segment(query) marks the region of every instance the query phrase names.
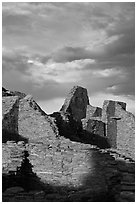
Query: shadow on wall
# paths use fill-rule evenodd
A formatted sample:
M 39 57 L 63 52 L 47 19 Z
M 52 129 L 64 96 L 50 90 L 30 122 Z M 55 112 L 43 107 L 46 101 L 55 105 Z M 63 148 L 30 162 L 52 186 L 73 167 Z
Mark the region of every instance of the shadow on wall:
M 109 142 L 108 142 L 107 138 L 101 136 L 97 134 L 93 134 L 90 132 L 86 130 L 82 130 L 82 131 L 83 132 L 79 133 L 79 137 L 81 138 L 82 143 L 94 145 L 97 145 L 97 147 L 105 149 L 106 148 L 110 148 Z
M 21 141 L 25 141 L 23 142 L 28 143 L 28 139 L 16 133 L 12 133 L 4 129 L 2 131 L 2 143 L 6 143 L 8 141 L 14 141 L 16 142 Z
M 101 136 L 96 134 L 94 134 L 86 130 L 83 130 L 82 123 L 81 121 L 77 121 L 73 119 L 73 117 L 69 114 L 67 113 L 55 112 L 49 116 L 55 118 L 56 124 L 58 128 L 59 132 L 60 135 L 66 137 L 64 138 L 69 138 L 70 140 L 87 144 L 96 145 L 100 148 L 110 148 L 109 142 L 108 142 L 107 138 Z
M 27 192 L 31 190 L 41 190 L 40 180 L 32 170 L 32 166 L 30 162 L 29 163 L 28 155 L 29 157 L 28 151 L 25 150 L 24 153 L 24 157 L 22 162 L 21 167 L 17 167 L 17 169 L 14 173 L 13 171 L 8 173 L 8 174 L 3 173 L 2 184 L 2 191 L 4 191 L 8 188 L 16 186 L 20 186 Z
M 2 177 L 2 188 L 3 192 L 8 188 L 15 187 L 21 187 L 25 190 L 22 193 L 22 199 L 26 200 L 25 196 L 31 192 L 29 191 L 34 192 L 34 196 L 32 192 L 32 197 L 29 197 L 27 201 L 36 201 L 35 199 L 35 195 L 36 191 L 39 192 L 43 192 L 42 197 L 41 195 L 37 201 L 58 202 L 62 201 L 63 202 L 85 202 L 89 201 L 94 202 L 114 202 L 115 200 L 114 196 L 115 196 L 113 189 L 116 185 L 116 189 L 119 190 L 117 186 L 120 182 L 119 175 L 116 175 L 115 183 L 111 177 L 108 182 L 107 180 L 106 169 L 106 165 L 104 165 L 105 160 L 109 159 L 108 158 L 102 157 L 101 153 L 100 153 L 96 151 L 92 153 L 92 163 L 95 163 L 95 169 L 94 173 L 92 172 L 89 174 L 84 178 L 83 177 L 83 182 L 81 187 L 61 186 L 49 185 L 51 184 L 41 182 L 39 177 L 38 179 L 37 175 L 32 171 L 32 166 L 28 158 L 29 155 L 27 151 L 24 151 L 24 156 L 21 167 L 17 168 L 17 172 L 12 172 L 7 175 L 8 174 L 3 174 Z M 18 201 L 18 196 L 19 195 L 15 194 L 11 196 L 10 194 L 9 200 L 8 199 L 8 194 L 3 193 L 3 202 L 4 201 L 10 201 L 11 197 L 13 202 L 14 201 Z M 114 178 L 114 173 L 113 175 L 111 171 L 110 173 Z M 23 194 L 24 192 L 24 196 L 23 198 Z M 112 171 L 115 169 L 111 170 Z

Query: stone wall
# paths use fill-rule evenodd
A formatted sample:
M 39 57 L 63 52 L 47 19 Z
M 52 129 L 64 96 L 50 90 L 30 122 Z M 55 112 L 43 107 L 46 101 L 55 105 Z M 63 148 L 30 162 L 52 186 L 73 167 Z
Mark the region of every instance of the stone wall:
M 89 106 L 89 99 L 87 93 L 87 89 L 83 88 L 84 87 L 74 86 L 70 91 L 68 95 L 65 100 L 65 101 L 61 109 L 61 111 L 70 113 L 76 121 L 77 120 L 81 120 L 81 119 L 86 117 L 86 109 L 88 104 Z
M 106 136 L 111 147 L 113 148 L 117 148 L 117 120 L 113 119 L 115 118 L 110 118 L 108 117 L 106 125 Z
M 29 161 L 33 166 L 33 172 L 35 176 L 35 185 L 29 180 L 31 184 L 31 188 L 27 190 L 22 186 L 18 186 L 22 192 L 17 195 L 13 194 L 9 194 L 9 189 L 4 190 L 3 197 L 3 201 L 26 201 L 26 197 L 30 201 L 73 201 L 78 202 L 87 201 L 91 202 L 96 201 L 100 202 L 105 201 L 134 201 L 135 194 L 134 171 L 135 165 L 133 160 L 134 156 L 134 116 L 126 111 L 126 104 L 121 102 L 113 101 L 104 101 L 103 110 L 90 106 L 89 103 L 86 89 L 79 87 L 74 87 L 64 104 L 60 112 L 55 113 L 49 116 L 44 112 L 41 109 L 31 96 L 16 97 L 8 96 L 3 98 L 3 128 L 8 130 L 28 139 L 28 143 L 11 141 L 3 143 L 3 173 L 7 181 L 13 174 L 16 179 L 16 169 L 22 165 L 23 155 L 24 150 L 29 152 Z M 112 147 L 117 148 L 117 151 L 100 146 L 103 142 L 102 138 L 107 138 Z M 42 194 L 37 195 L 37 191 L 37 182 L 40 182 L 42 187 Z M 17 187 L 13 181 L 10 187 Z M 21 184 L 17 177 L 18 185 L 22 185 Z M 83 130 L 81 127 L 81 122 L 83 125 Z M 87 134 L 88 131 L 92 134 Z M 86 138 L 85 141 L 82 136 Z
M 25 139 L 32 140 L 37 140 L 41 141 L 42 140 L 46 140 L 46 137 L 51 137 L 53 140 L 53 134 L 55 138 L 58 134 L 58 130 L 54 122 L 53 118 L 51 118 L 43 111 L 42 110 L 33 99 L 32 96 L 27 96 L 23 98 L 19 98 L 18 96 L 9 96 L 3 97 L 2 102 L 2 106 L 3 118 L 2 122 L 3 136 L 3 141 L 12 140 L 27 140 Z
M 71 201 L 75 202 L 86 201 L 101 201 L 114 201 L 119 202 L 130 201 L 134 201 L 135 197 L 135 166 L 134 162 L 122 157 L 116 152 L 110 150 L 106 150 L 100 149 L 94 146 L 77 142 L 73 142 L 68 139 L 62 137 L 53 142 L 53 140 L 48 144 L 35 143 L 31 143 L 25 147 L 25 150 L 29 150 L 29 159 L 33 167 L 33 171 L 37 176 L 43 184 L 42 192 L 38 189 L 33 190 L 33 185 L 27 193 L 25 190 L 17 193 L 10 193 L 10 188 L 4 191 L 3 196 L 3 201 L 56 201 Z M 3 172 L 6 172 L 7 169 L 11 171 L 15 171 L 16 167 L 21 165 L 24 148 L 24 144 L 20 142 L 17 144 L 12 142 L 8 142 L 3 145 L 4 158 L 3 159 Z M 39 191 L 39 196 L 36 195 Z M 12 186 L 14 187 L 14 183 Z
M 91 119 L 93 117 L 101 117 L 102 115 L 102 109 L 98 107 L 90 106 L 92 105 L 87 105 L 86 114 L 86 119 Z
M 29 141 L 36 141 L 34 140 L 41 141 L 41 142 L 47 138 L 51 138 L 52 140 L 55 139 L 57 132 L 57 130 L 55 126 L 53 121 L 51 120 L 50 119 L 45 112 L 43 112 L 33 99 L 31 96 L 26 96 L 26 97 L 20 100 L 19 108 L 18 125 L 18 133 L 24 137 L 29 139 Z
M 126 111 L 126 104 L 122 102 L 116 101 L 110 101 L 106 100 L 105 102 L 104 100 L 102 115 L 102 121 L 106 123 L 106 135 L 111 146 L 112 147 L 121 150 L 121 153 L 123 153 L 127 156 L 134 158 L 135 156 L 135 141 L 134 143 L 135 137 L 135 119 L 134 115 Z
M 17 143 L 16 143 L 13 141 L 7 141 L 7 143 L 3 143 L 2 146 L 2 172 L 4 173 L 8 173 L 14 171 L 16 171 L 18 166 L 20 166 L 22 161 L 23 151 L 25 150 L 25 146 L 24 142 L 20 141 Z
M 95 119 L 82 119 L 83 130 L 85 130 L 93 134 L 98 135 L 100 136 L 105 137 L 105 130 L 106 126 L 105 128 L 105 122 L 104 124 L 101 120 L 97 120 L 95 116 Z
M 3 116 L 2 123 L 2 128 L 5 132 L 6 131 L 13 133 L 18 133 L 18 114 L 19 104 L 19 100 L 17 96 L 9 96 L 7 97 L 3 97 L 2 100 L 2 112 Z
M 121 151 L 125 155 L 135 159 L 135 118 L 133 114 L 125 111 L 121 110 L 119 114 L 119 110 L 116 111 L 116 113 L 122 118 L 119 120 L 117 120 L 117 149 Z

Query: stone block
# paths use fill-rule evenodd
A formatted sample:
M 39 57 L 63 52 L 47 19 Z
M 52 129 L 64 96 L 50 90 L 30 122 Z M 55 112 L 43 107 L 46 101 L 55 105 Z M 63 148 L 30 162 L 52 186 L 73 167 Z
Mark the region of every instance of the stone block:
M 74 86 L 69 93 L 61 109 L 61 111 L 70 113 L 75 120 L 81 120 L 81 119 L 86 117 L 86 109 L 88 104 L 89 106 L 89 99 L 87 94 L 87 90 L 85 88 L 78 86 Z
M 101 117 L 102 115 L 102 109 L 98 107 L 90 106 L 92 105 L 87 105 L 86 114 L 86 119 L 92 119 L 94 117 Z
M 104 123 L 101 121 L 91 119 L 87 120 L 88 119 L 83 119 L 82 121 L 83 129 L 93 134 L 99 135 L 103 137 L 105 136 L 105 123 Z
M 132 158 L 134 158 L 135 148 L 134 142 L 135 134 L 135 118 L 133 114 L 126 111 L 126 103 L 121 102 L 117 101 L 105 100 L 107 101 L 104 101 L 102 113 L 102 120 L 105 124 L 106 122 L 106 135 L 111 146 L 111 147 L 116 148 L 120 151 L 122 152 L 124 151 L 126 156 L 128 156 Z
M 19 104 L 19 100 L 17 96 L 9 96 L 7 97 L 3 97 L 2 100 L 2 117 L 3 115 L 2 123 L 2 127 L 3 131 L 6 131 L 10 133 L 14 133 L 17 134 L 18 132 L 18 114 Z

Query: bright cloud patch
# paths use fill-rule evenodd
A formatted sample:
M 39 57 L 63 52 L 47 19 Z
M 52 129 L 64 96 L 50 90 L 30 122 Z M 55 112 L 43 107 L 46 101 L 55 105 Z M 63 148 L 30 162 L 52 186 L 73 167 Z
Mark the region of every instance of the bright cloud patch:
M 93 73 L 95 76 L 100 78 L 101 77 L 108 77 L 115 76 L 123 74 L 122 70 L 114 69 L 116 68 L 110 68 L 112 69 L 107 69 L 101 70 L 93 71 Z
M 81 79 L 82 75 L 82 69 L 88 64 L 93 64 L 94 62 L 94 60 L 89 59 L 86 59 L 82 60 L 75 60 L 71 62 L 61 63 L 57 63 L 50 60 L 45 64 L 42 63 L 38 61 L 28 60 L 29 65 L 30 64 L 29 68 L 27 72 L 28 74 L 27 78 L 30 80 L 30 78 L 36 82 L 40 84 L 45 81 L 48 80 L 53 80 L 59 83 L 74 82 L 78 81 Z

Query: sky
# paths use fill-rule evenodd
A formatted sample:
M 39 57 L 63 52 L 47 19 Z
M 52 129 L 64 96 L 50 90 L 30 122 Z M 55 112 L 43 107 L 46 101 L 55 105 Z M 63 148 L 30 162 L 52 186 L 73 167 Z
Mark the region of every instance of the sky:
M 135 19 L 135 6 L 134 2 L 54 2 L 41 3 L 15 2 L 2 2 L 2 82 L 4 87 L 10 90 L 14 90 L 33 95 L 36 101 L 46 113 L 51 113 L 60 109 L 64 102 L 64 100 L 69 91 L 74 85 L 78 85 L 87 88 L 91 105 L 102 107 L 103 101 L 107 99 L 123 101 L 127 103 L 127 110 L 134 113 L 135 109 Z

